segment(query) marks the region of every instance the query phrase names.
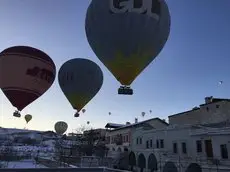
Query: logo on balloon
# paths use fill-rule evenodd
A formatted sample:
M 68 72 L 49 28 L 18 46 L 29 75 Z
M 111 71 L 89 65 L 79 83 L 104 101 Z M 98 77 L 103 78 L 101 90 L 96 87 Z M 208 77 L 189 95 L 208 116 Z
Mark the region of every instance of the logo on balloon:
M 37 67 L 35 67 L 31 69 L 27 69 L 26 74 L 32 76 L 32 77 L 36 77 L 43 80 L 47 81 L 49 83 L 53 82 L 54 76 L 54 74 L 50 71 L 46 69 L 43 68 L 43 69 L 40 68 L 36 66 Z
M 159 20 L 159 15 L 154 12 L 155 7 L 156 5 L 156 3 L 160 3 L 159 0 L 110 0 L 110 9 L 112 13 L 118 14 L 130 12 L 134 12 L 140 14 L 145 14 L 149 16 L 155 18 L 153 19 Z

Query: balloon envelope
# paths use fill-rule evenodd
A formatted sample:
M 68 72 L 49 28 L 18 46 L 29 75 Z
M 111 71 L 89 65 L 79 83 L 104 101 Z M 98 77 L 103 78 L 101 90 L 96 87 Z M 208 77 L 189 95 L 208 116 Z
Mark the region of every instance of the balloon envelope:
M 143 117 L 145 116 L 145 112 L 143 112 L 141 113 Z
M 54 127 L 56 132 L 56 133 L 61 135 L 66 132 L 66 131 L 68 128 L 68 124 L 67 123 L 63 121 L 60 121 L 56 123 Z
M 0 87 L 13 106 L 17 108 L 20 111 L 24 109 L 28 105 L 38 98 L 50 88 L 54 81 L 56 73 L 56 68 L 54 63 L 48 55 L 41 51 L 37 49 L 31 47 L 23 46 L 17 46 L 11 47 L 6 49 L 0 53 Z
M 28 124 L 29 120 L 30 122 L 32 118 L 32 115 L 28 114 L 26 116 L 25 114 L 25 119 Z
M 134 80 L 154 59 L 162 50 L 168 38 L 170 30 L 170 14 L 167 5 L 164 0 L 143 0 L 143 4 L 140 8 L 132 9 L 130 5 L 132 1 L 102 0 L 92 0 L 87 11 L 85 23 L 85 29 L 88 41 L 93 51 L 101 61 L 110 71 L 122 85 L 130 85 Z
M 66 62 L 62 65 L 59 71 L 58 76 L 59 84 L 63 92 L 71 104 L 73 108 L 79 111 L 96 95 L 101 88 L 101 87 L 103 83 L 103 74 L 99 66 L 95 63 L 87 59 L 86 59 L 76 58 L 78 59 L 73 59 Z

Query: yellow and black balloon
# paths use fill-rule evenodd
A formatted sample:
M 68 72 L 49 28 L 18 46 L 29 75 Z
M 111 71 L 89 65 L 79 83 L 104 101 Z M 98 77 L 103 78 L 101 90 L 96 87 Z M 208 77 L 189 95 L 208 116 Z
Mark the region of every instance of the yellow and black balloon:
M 89 44 L 94 52 L 101 61 L 122 85 L 118 90 L 119 94 L 133 95 L 133 90 L 129 87 L 136 78 L 155 58 L 161 51 L 167 41 L 170 31 L 170 26 L 171 22 L 170 15 L 167 4 L 164 0 L 139 0 L 129 1 L 107 0 L 92 0 L 88 8 L 85 21 L 85 30 Z
M 72 106 L 77 112 L 74 117 L 79 117 L 79 113 L 82 109 L 83 114 L 85 111 L 84 106 L 96 95 L 101 88 L 103 83 L 103 73 L 100 67 L 94 62 L 88 59 L 76 58 L 77 59 L 72 59 L 64 63 L 61 67 L 58 74 L 58 79 L 61 89 L 68 100 Z

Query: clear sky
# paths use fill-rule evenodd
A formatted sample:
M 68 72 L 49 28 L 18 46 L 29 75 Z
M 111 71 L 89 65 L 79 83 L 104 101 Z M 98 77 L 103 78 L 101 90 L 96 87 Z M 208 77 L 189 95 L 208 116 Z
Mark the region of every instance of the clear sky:
M 98 64 L 102 69 L 104 73 L 104 83 L 100 92 L 96 95 L 94 99 L 86 105 L 86 113 L 77 119 L 73 117 L 74 111 L 61 91 L 56 78 L 55 83 L 44 95 L 28 106 L 23 110 L 22 115 L 29 113 L 33 115 L 33 119 L 27 127 L 31 129 L 48 130 L 52 130 L 55 122 L 59 120 L 65 120 L 69 125 L 69 132 L 90 121 L 92 127 L 104 127 L 107 122 L 125 123 L 127 121 L 134 122 L 134 118 L 137 117 L 142 121 L 141 112 L 152 110 L 152 114 L 147 113 L 144 119 L 155 117 L 165 118 L 169 115 L 188 110 L 204 102 L 204 96 L 210 96 L 228 98 L 230 97 L 230 57 L 229 53 L 230 49 L 230 0 L 167 0 L 168 5 L 170 10 L 172 23 L 170 37 L 164 49 L 153 63 L 147 67 L 134 82 L 132 86 L 134 90 L 134 96 L 125 96 L 117 95 L 117 89 L 120 85 L 110 73 L 97 58 L 89 46 L 86 37 L 84 27 L 85 13 L 91 0 L 0 0 L 0 51 L 11 46 L 20 45 L 28 45 L 45 51 L 54 61 L 58 70 L 63 63 L 68 60 L 74 58 L 89 58 Z M 14 118 L 11 113 L 15 110 L 1 91 L 0 93 L 0 126 L 23 128 L 25 125 L 23 118 Z M 217 85 L 220 80 L 224 81 L 222 85 Z M 107 114 L 111 112 L 111 117 Z

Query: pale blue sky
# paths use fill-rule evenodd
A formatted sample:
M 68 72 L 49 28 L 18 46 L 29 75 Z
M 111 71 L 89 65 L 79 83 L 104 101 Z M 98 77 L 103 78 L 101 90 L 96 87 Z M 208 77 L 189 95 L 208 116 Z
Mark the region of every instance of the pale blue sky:
M 63 63 L 72 58 L 88 58 L 96 62 L 102 69 L 104 73 L 104 83 L 101 90 L 91 102 L 86 106 L 87 112 L 79 118 L 73 118 L 74 111 L 61 91 L 58 84 L 57 79 L 51 88 L 40 98 L 25 108 L 21 115 L 28 113 L 33 114 L 33 119 L 27 128 L 45 130 L 52 129 L 55 122 L 59 120 L 65 120 L 69 125 L 69 132 L 90 120 L 92 127 L 104 127 L 107 122 L 125 123 L 127 121 L 133 122 L 136 116 L 142 121 L 141 112 L 152 110 L 152 114 L 147 114 L 145 119 L 156 117 L 165 118 L 169 115 L 187 110 L 203 102 L 205 96 L 210 96 L 230 98 L 230 81 L 229 77 L 230 73 L 230 58 L 229 54 L 230 46 L 230 0 L 167 0 L 172 19 L 171 32 L 169 39 L 164 49 L 157 58 L 136 80 L 133 84 L 134 96 L 125 96 L 117 95 L 117 89 L 120 85 L 110 73 L 97 58 L 89 46 L 86 37 L 84 27 L 85 14 L 90 0 L 0 0 L 0 51 L 11 46 L 18 45 L 26 45 L 41 49 L 51 56 L 55 63 L 58 71 Z M 0 91 L 0 126 L 23 128 L 25 124 L 23 118 L 19 119 L 12 116 L 14 109 L 8 101 L 6 97 Z M 221 86 L 217 85 L 219 80 L 225 81 Z M 107 112 L 113 112 L 110 117 Z

